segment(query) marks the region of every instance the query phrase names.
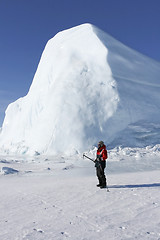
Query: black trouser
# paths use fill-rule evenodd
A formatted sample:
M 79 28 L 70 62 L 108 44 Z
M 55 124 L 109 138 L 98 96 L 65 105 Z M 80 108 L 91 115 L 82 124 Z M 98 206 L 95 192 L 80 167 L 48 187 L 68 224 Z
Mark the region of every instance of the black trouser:
M 96 172 L 99 182 L 100 185 L 102 186 L 106 186 L 106 179 L 105 175 L 104 170 L 106 166 L 106 161 L 99 161 L 96 167 Z

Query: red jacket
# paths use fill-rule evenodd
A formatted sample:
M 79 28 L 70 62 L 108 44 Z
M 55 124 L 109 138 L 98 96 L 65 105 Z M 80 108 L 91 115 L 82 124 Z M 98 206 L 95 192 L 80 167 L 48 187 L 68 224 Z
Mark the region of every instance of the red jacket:
M 105 161 L 108 157 L 106 147 L 104 144 L 102 147 L 98 148 L 97 153 L 97 158 L 102 159 L 100 160 Z

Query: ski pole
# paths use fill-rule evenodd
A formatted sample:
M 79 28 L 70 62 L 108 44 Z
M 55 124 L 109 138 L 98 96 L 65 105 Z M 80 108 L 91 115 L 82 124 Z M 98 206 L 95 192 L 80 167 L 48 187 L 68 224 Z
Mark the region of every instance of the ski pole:
M 84 154 L 83 155 L 83 159 L 85 157 L 94 162 L 96 162 L 94 160 Z
M 106 183 L 107 192 L 111 192 L 109 190 L 107 180 Z

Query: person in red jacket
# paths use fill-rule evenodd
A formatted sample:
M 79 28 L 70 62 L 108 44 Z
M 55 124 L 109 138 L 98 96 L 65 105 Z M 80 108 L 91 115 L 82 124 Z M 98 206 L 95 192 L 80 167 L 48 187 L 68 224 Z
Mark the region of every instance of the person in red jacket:
M 98 143 L 97 156 L 95 162 L 96 172 L 99 182 L 100 183 L 96 186 L 102 188 L 106 188 L 106 179 L 105 175 L 104 170 L 106 166 L 106 159 L 108 158 L 107 153 L 106 147 L 103 141 L 101 141 Z

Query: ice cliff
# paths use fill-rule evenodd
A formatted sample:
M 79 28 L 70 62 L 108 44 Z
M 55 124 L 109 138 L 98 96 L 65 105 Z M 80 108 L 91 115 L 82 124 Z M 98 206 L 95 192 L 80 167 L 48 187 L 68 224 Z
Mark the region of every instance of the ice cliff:
M 141 132 L 144 124 L 157 124 L 160 119 L 160 64 L 127 47 L 96 27 L 90 24 L 84 24 L 58 33 L 56 36 L 49 40 L 44 50 L 28 94 L 8 106 L 0 135 L 0 153 L 7 154 L 26 154 L 33 155 L 37 154 L 48 155 L 52 155 L 60 153 L 73 154 L 76 152 L 81 152 L 89 148 L 100 140 L 104 140 L 108 144 L 117 144 L 121 145 L 121 141 L 127 145 L 130 137 L 126 132 L 130 125 L 134 131 L 131 131 L 133 136 L 137 127 L 137 122 Z M 123 130 L 127 139 L 122 140 Z

